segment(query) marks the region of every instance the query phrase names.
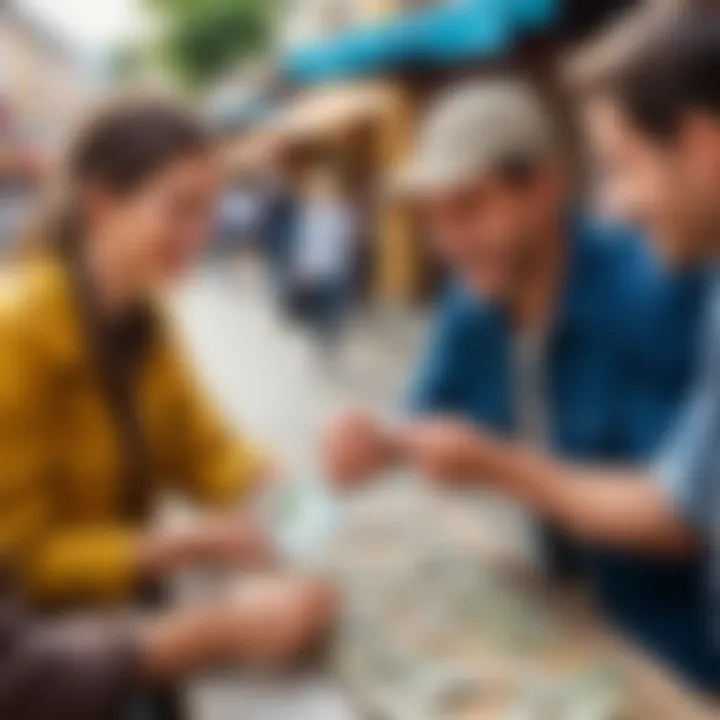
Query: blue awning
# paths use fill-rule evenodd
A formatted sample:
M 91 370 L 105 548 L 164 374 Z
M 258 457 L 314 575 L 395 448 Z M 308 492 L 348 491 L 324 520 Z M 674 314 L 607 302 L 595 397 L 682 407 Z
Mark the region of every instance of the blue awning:
M 539 32 L 552 26 L 558 15 L 559 0 L 457 0 L 429 10 L 408 14 L 382 25 L 364 27 L 340 35 L 320 44 L 297 49 L 286 56 L 282 64 L 285 74 L 293 80 L 303 83 L 319 83 L 333 80 L 371 76 L 401 67 L 432 64 L 439 65 L 495 56 L 511 49 L 518 40 L 530 33 Z

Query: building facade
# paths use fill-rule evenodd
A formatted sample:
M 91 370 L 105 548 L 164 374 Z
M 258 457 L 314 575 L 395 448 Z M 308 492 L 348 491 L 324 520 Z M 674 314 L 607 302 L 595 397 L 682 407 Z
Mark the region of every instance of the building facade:
M 38 158 L 47 158 L 55 155 L 72 124 L 87 103 L 89 96 L 88 79 L 82 64 L 70 49 L 48 31 L 37 18 L 18 9 L 16 5 L 9 3 L 0 8 L 0 136 L 4 138 L 4 156 L 22 151 Z

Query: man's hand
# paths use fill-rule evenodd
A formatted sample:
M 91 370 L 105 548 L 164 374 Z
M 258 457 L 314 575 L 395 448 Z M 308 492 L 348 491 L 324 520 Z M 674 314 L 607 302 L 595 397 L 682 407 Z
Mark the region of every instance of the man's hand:
M 697 540 L 691 528 L 683 522 L 662 493 L 657 480 L 636 472 L 569 465 L 521 446 L 503 442 L 455 421 L 443 419 L 406 426 L 398 435 L 404 454 L 429 476 L 443 483 L 464 487 L 481 485 L 497 489 L 524 503 L 532 510 L 587 541 L 625 550 L 652 552 L 674 556 L 685 556 L 695 549 Z
M 465 485 L 472 481 L 484 481 L 494 479 L 483 476 L 491 471 L 491 458 L 498 449 L 494 442 L 472 427 L 453 419 L 435 419 L 408 425 L 398 433 L 398 441 L 408 459 L 430 478 L 445 483 Z
M 362 411 L 352 411 L 342 416 L 332 425 L 324 438 L 322 452 L 324 466 L 331 480 L 336 487 L 347 488 L 358 485 L 383 469 L 392 462 L 395 454 L 395 448 L 392 435 L 371 415 Z

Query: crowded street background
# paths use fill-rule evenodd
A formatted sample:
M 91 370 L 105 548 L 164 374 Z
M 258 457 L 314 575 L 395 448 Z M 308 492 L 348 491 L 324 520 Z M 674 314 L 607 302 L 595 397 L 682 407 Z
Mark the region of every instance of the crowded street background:
M 0 0 L 0 717 L 15 720 L 366 720 L 514 719 L 541 720 L 700 720 L 720 716 L 720 517 L 717 257 L 720 215 L 720 6 L 710 0 L 72 0 Z

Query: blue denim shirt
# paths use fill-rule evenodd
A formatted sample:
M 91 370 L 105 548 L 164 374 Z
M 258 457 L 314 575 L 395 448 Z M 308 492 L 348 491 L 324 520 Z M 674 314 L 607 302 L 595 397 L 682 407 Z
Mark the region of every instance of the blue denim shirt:
M 629 463 L 644 463 L 653 455 L 673 423 L 693 375 L 698 333 L 706 294 L 706 281 L 698 276 L 672 277 L 657 264 L 632 231 L 577 218 L 571 223 L 569 268 L 551 332 L 546 361 L 551 450 L 573 460 Z M 502 308 L 461 288 L 453 288 L 445 299 L 411 394 L 411 406 L 416 413 L 441 412 L 457 414 L 504 435 L 512 436 L 515 426 L 511 353 L 512 327 Z M 709 619 L 705 606 L 702 559 L 678 562 L 589 548 L 588 555 L 604 607 L 619 626 L 701 685 L 720 687 L 720 658 L 709 639 Z
M 707 314 L 697 378 L 692 392 L 672 434 L 659 454 L 656 469 L 663 490 L 684 519 L 697 530 L 701 536 L 711 542 L 720 528 L 720 448 L 718 444 L 720 437 L 720 283 L 718 281 Z
M 679 514 L 696 532 L 708 549 L 708 571 L 707 596 L 713 618 L 712 635 L 720 648 L 720 277 L 716 277 L 713 295 L 707 315 L 697 378 L 692 393 L 673 433 L 659 454 L 656 464 L 656 475 L 659 479 L 661 489 Z

